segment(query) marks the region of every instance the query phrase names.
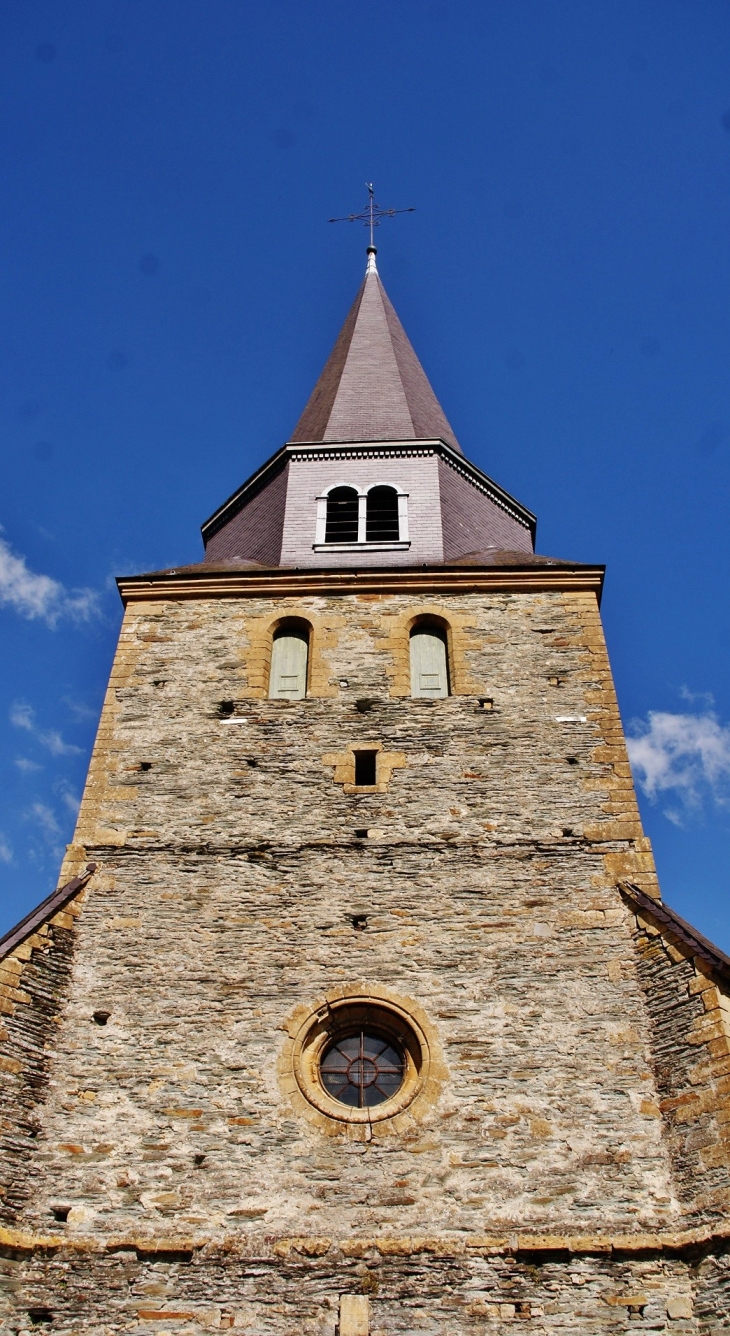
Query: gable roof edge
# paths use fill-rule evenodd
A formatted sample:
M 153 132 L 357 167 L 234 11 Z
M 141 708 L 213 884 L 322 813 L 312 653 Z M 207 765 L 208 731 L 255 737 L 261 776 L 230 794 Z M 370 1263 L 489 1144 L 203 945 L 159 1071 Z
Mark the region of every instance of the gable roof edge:
M 233 492 L 201 526 L 204 544 L 230 520 L 284 469 L 290 456 L 286 444 L 277 450 L 256 472 Z
M 0 960 L 4 959 L 19 945 L 30 936 L 69 901 L 89 880 L 97 868 L 96 862 L 90 862 L 83 873 L 58 888 L 23 918 L 0 939 Z
M 692 955 L 700 957 L 727 982 L 730 982 L 730 957 L 662 901 L 653 898 L 633 883 L 626 881 L 619 881 L 618 888 L 622 894 L 642 910 L 651 914 L 658 922 L 666 927 L 691 951 Z

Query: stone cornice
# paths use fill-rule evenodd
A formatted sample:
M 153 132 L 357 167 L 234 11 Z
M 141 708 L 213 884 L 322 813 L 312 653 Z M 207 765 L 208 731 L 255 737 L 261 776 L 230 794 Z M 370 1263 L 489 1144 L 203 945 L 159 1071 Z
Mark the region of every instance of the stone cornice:
M 186 569 L 119 578 L 117 583 L 123 603 L 160 600 L 272 597 L 277 598 L 301 595 L 408 594 L 431 596 L 446 594 L 501 592 L 593 591 L 600 598 L 605 570 L 604 566 L 570 565 L 527 565 L 523 566 L 443 566 L 359 569 L 268 569 L 256 570 Z
M 671 1230 L 580 1233 L 558 1228 L 550 1231 L 501 1229 L 467 1235 L 370 1236 L 338 1238 L 318 1235 L 275 1236 L 250 1233 L 207 1235 L 141 1233 L 103 1237 L 53 1233 L 36 1234 L 0 1225 L 0 1249 L 7 1255 L 47 1254 L 59 1250 L 81 1254 L 95 1254 L 123 1250 L 136 1251 L 144 1257 L 204 1253 L 209 1259 L 217 1254 L 255 1258 L 321 1257 L 331 1253 L 357 1258 L 374 1251 L 391 1258 L 428 1254 L 442 1258 L 500 1255 L 538 1255 L 548 1253 L 639 1256 L 660 1252 L 671 1254 L 724 1251 L 730 1240 L 730 1223 Z

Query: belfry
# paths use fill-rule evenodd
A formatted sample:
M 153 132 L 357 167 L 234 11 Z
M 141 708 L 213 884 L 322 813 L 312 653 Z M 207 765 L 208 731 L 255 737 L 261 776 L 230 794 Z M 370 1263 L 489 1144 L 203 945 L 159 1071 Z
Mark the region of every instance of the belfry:
M 604 569 L 535 554 L 535 516 L 466 458 L 381 283 L 371 245 L 365 278 L 292 437 L 203 524 L 204 558 L 196 565 L 119 579 L 124 618 L 75 834 L 56 891 L 0 943 L 2 1332 L 192 1335 L 234 1329 L 248 1336 L 485 1336 L 730 1331 L 730 959 L 664 905 L 638 812 L 598 610 Z

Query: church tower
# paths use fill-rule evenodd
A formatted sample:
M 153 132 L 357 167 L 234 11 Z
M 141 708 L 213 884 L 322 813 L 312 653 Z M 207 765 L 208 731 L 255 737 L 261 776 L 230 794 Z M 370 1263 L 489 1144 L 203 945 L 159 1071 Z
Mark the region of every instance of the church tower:
M 535 516 L 466 458 L 384 290 L 370 247 L 366 277 L 292 437 L 204 523 L 201 563 L 119 580 L 124 618 L 79 817 L 57 891 L 0 943 L 2 1331 L 192 1336 L 234 1328 L 244 1336 L 499 1336 L 505 1333 L 719 1332 L 730 1328 L 730 960 L 662 903 L 636 802 L 598 609 L 604 568 L 535 555 Z

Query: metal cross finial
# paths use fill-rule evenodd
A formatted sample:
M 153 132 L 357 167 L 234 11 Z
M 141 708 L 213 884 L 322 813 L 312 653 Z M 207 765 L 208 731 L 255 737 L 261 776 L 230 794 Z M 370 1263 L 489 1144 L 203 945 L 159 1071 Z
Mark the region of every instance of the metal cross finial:
M 349 221 L 362 221 L 370 231 L 370 250 L 374 251 L 374 228 L 379 225 L 381 219 L 385 217 L 392 217 L 400 213 L 416 211 L 413 207 L 404 209 L 381 209 L 374 199 L 374 187 L 372 183 L 366 183 L 369 197 L 367 205 L 361 213 L 348 215 L 341 218 L 330 218 L 328 222 Z

